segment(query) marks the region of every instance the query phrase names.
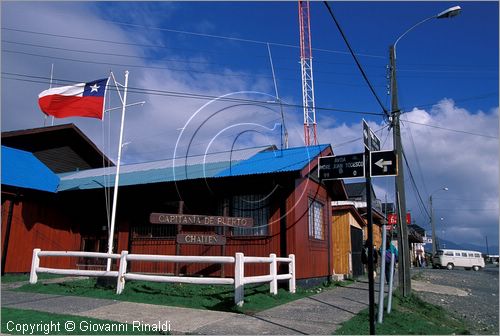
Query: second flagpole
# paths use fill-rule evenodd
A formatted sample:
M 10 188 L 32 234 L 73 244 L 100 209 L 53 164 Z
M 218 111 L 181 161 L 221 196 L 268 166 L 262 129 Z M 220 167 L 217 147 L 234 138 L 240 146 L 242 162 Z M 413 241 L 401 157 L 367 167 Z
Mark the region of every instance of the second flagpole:
M 114 234 L 116 218 L 116 212 L 118 192 L 119 177 L 122 146 L 124 126 L 126 103 L 127 96 L 128 78 L 129 72 L 125 70 L 125 77 L 124 92 L 122 100 L 122 108 L 121 123 L 119 141 L 117 163 L 114 190 L 113 197 L 112 212 L 110 228 L 109 232 L 108 249 L 108 254 L 113 253 L 113 246 Z M 112 259 L 108 257 L 106 271 L 111 271 L 111 263 Z M 119 94 L 118 86 L 115 79 L 114 81 L 117 88 Z

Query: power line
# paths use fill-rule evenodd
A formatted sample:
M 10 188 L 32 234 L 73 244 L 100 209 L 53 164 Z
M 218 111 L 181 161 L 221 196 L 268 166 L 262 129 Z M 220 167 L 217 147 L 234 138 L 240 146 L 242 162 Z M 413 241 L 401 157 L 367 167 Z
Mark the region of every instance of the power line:
M 130 58 L 134 58 L 144 60 L 159 60 L 155 59 L 141 56 L 123 54 L 113 53 L 109 53 L 94 51 L 74 49 L 58 47 L 36 44 L 28 43 L 13 41 L 6 40 L 2 40 L 3 43 L 6 43 L 19 45 L 35 47 L 47 49 L 59 50 L 66 51 L 83 53 L 99 55 L 110 56 L 114 56 Z M 213 62 L 201 61 L 190 60 L 174 59 L 168 59 L 162 58 L 161 61 L 184 63 L 204 64 L 209 65 L 224 65 L 222 64 Z
M 337 144 L 332 144 L 332 149 L 335 148 L 341 147 L 346 145 L 352 143 L 359 141 L 363 139 L 363 137 L 359 137 L 348 140 L 345 142 L 344 142 Z M 386 125 L 374 131 L 376 133 L 380 131 L 383 131 L 384 129 L 389 127 L 389 125 Z
M 421 123 L 420 123 L 407 120 L 404 122 L 407 122 L 413 124 L 424 126 L 434 128 L 448 131 L 472 135 L 479 136 L 487 138 L 498 139 L 498 136 L 485 135 L 483 134 L 475 133 L 467 131 L 461 130 L 452 129 L 439 126 Z
M 413 151 L 415 156 L 415 160 L 417 165 L 417 169 L 421 180 L 422 181 L 423 189 L 426 195 L 427 194 L 428 194 L 427 190 L 428 190 L 424 179 L 423 176 L 422 170 L 418 154 L 413 136 L 411 127 L 408 127 L 409 133 Z
M 2 42 L 6 43 L 40 48 L 73 52 L 91 54 L 107 56 L 113 56 L 129 58 L 133 58 L 143 60 L 158 61 L 158 58 L 146 57 L 134 55 L 120 54 L 77 49 L 66 48 L 43 45 L 30 43 L 19 42 L 6 40 L 2 40 Z M 230 64 L 224 63 L 220 63 L 214 62 L 190 60 L 161 58 L 161 62 L 168 62 L 192 64 L 214 65 L 218 65 L 227 67 Z M 326 74 L 331 74 L 345 76 L 351 76 L 355 73 L 317 70 L 316 69 L 315 73 Z M 283 67 L 274 67 L 277 69 L 296 72 L 298 70 L 295 68 Z M 6 52 L 15 53 L 20 53 L 24 51 L 13 50 L 9 50 Z M 180 70 L 191 71 L 186 69 L 171 69 L 182 71 Z M 262 77 L 266 77 L 271 78 L 268 76 L 262 75 Z M 39 54 L 28 54 L 34 56 Z M 41 57 L 50 57 L 44 55 Z M 325 64 L 329 62 L 320 62 Z M 284 80 L 293 80 L 288 78 Z M 350 64 L 348 63 L 340 63 L 343 64 Z
M 106 65 L 126 67 L 140 68 L 151 69 L 164 70 L 184 72 L 214 75 L 226 77 L 254 77 L 273 78 L 267 75 L 249 74 L 223 74 L 215 72 L 195 70 L 191 69 L 183 69 L 167 67 L 152 66 L 142 65 L 128 64 L 124 64 L 108 62 L 102 62 L 70 58 L 36 54 L 26 52 L 9 50 L 3 49 L 2 52 L 12 53 L 26 55 L 30 56 L 47 58 L 68 61 L 84 63 L 89 64 Z
M 90 64 L 105 65 L 136 68 L 160 70 L 164 70 L 211 75 L 225 77 L 227 77 L 255 78 L 255 77 L 272 79 L 272 76 L 264 75 L 243 73 L 233 74 L 196 70 L 190 69 L 155 66 L 116 63 L 108 62 L 102 62 L 76 59 L 72 58 L 35 54 L 26 52 L 9 50 L 3 49 L 2 52 L 20 54 L 29 56 L 53 59 Z M 355 86 L 361 86 L 358 84 L 342 82 L 317 81 L 317 82 L 336 85 Z M 297 81 L 297 78 L 288 78 L 280 77 L 279 80 L 292 81 Z
M 402 149 L 402 153 L 405 163 L 406 166 L 409 173 L 411 184 L 417 195 L 420 202 L 420 203 L 417 202 L 421 207 L 425 212 L 426 213 L 428 218 L 430 218 L 430 215 L 426 207 L 426 205 L 421 196 L 420 191 L 419 191 L 415 180 L 409 164 L 403 148 Z
M 472 101 L 476 100 L 485 99 L 494 96 L 498 96 L 498 91 L 494 92 L 491 92 L 475 96 L 467 97 L 459 99 L 453 99 L 454 102 L 459 102 Z M 416 108 L 422 108 L 434 106 L 437 104 L 435 103 L 429 103 L 425 104 L 419 104 L 413 107 Z M 407 110 L 402 112 L 400 113 L 402 114 L 409 113 L 411 112 L 410 107 L 403 107 L 402 110 Z
M 194 49 L 173 48 L 162 45 L 141 44 L 128 42 L 123 42 L 108 40 L 65 35 L 19 29 L 2 27 L 2 30 L 14 31 L 17 32 L 33 34 L 47 36 L 82 40 L 87 41 L 107 43 L 142 47 L 153 48 L 160 48 L 178 50 L 196 50 Z M 299 48 L 299 46 L 280 43 L 262 41 L 238 38 L 207 34 L 197 33 L 170 29 L 141 26 L 148 29 L 167 31 L 207 37 L 212 37 L 229 40 L 244 42 L 248 42 L 267 45 L 268 42 L 270 45 L 294 48 Z M 314 51 L 344 54 L 349 54 L 348 52 L 335 50 L 317 48 L 313 48 Z M 358 54 L 359 56 L 377 58 L 384 58 L 384 56 L 364 54 Z M 108 21 L 110 22 L 118 24 L 134 26 L 140 26 L 138 25 Z M 211 50 L 212 53 L 221 53 L 216 51 Z
M 489 73 L 498 74 L 498 69 L 494 70 L 441 70 L 421 69 L 398 69 L 398 72 L 406 72 L 427 73 L 466 73 L 477 74 L 478 72 Z
M 274 42 L 270 42 L 258 40 L 240 38 L 211 34 L 192 32 L 180 30 L 157 27 L 146 26 L 142 25 L 114 21 L 102 20 L 108 22 L 119 25 L 129 26 L 137 28 L 143 28 L 149 30 L 155 30 L 195 36 L 223 39 L 233 41 L 253 43 L 258 44 L 265 45 L 269 44 L 270 45 L 291 48 L 300 48 L 296 45 Z M 344 54 L 349 54 L 348 52 L 335 50 L 316 48 L 312 48 L 312 50 L 316 51 L 333 53 Z M 360 56 L 378 58 L 384 58 L 383 56 L 366 54 L 357 54 Z
M 269 105 L 277 105 L 281 104 L 283 106 L 293 108 L 303 108 L 303 106 L 299 104 L 292 104 L 283 102 L 266 101 L 238 98 L 221 97 L 212 95 L 200 94 L 184 92 L 141 88 L 133 87 L 129 87 L 127 92 L 134 93 L 138 93 L 148 95 L 167 96 L 172 97 L 208 100 L 217 99 L 221 101 L 262 104 Z M 36 76 L 6 72 L 2 72 L 2 78 L 27 82 L 47 84 L 48 77 Z M 326 107 L 315 107 L 319 110 L 358 114 L 382 116 L 382 114 L 380 113 L 364 111 L 359 111 Z M 63 83 L 71 83 L 82 82 L 77 80 L 73 80 L 53 79 Z M 17 76 L 19 77 L 32 78 L 32 80 L 20 78 L 12 78 L 4 77 L 3 75 Z M 111 85 L 109 89 L 114 90 Z
M 497 211 L 500 209 L 496 208 L 480 209 L 472 209 L 454 208 L 436 208 L 433 210 L 448 211 Z
M 343 31 L 335 17 L 327 1 L 324 1 L 325 6 L 326 6 L 340 33 L 351 54 L 355 61 L 357 66 L 375 98 L 382 109 L 387 119 L 390 117 L 388 112 L 375 91 L 360 63 L 352 49 Z
M 491 201 L 491 199 L 471 199 L 453 198 L 447 198 L 433 197 L 433 201 L 435 199 L 451 201 L 466 201 L 470 202 L 475 201 L 482 202 L 487 201 Z

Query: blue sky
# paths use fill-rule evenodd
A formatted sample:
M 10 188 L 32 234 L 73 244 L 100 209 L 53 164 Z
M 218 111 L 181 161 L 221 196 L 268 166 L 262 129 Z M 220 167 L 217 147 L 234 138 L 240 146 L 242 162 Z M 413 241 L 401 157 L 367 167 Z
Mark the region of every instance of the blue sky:
M 288 104 L 302 104 L 299 56 L 299 36 L 297 2 L 280 2 L 2 2 L 2 131 L 43 126 L 44 118 L 37 106 L 37 94 L 47 88 L 51 65 L 54 64 L 55 85 L 95 80 L 112 71 L 122 81 L 124 69 L 130 70 L 130 102 L 146 100 L 145 106 L 130 108 L 126 122 L 124 159 L 126 163 L 163 159 L 188 151 L 187 143 L 194 138 L 188 154 L 228 149 L 236 133 L 225 134 L 207 148 L 206 144 L 224 127 L 237 124 L 260 123 L 261 130 L 239 138 L 238 147 L 245 147 L 280 143 L 279 133 L 271 129 L 280 121 L 279 108 L 265 104 L 274 97 L 274 88 L 266 42 L 270 44 L 280 97 Z M 498 241 L 498 111 L 499 17 L 498 2 L 330 2 L 332 9 L 382 101 L 388 107 L 387 82 L 388 47 L 411 25 L 454 5 L 460 5 L 464 12 L 452 19 L 431 20 L 418 27 L 398 42 L 397 57 L 400 106 L 406 112 L 403 118 L 403 141 L 412 172 L 422 198 L 427 207 L 429 194 L 445 185 L 451 190 L 445 194 L 435 193 L 436 217 L 444 217 L 438 228 L 448 240 L 483 244 L 485 234 L 493 241 Z M 319 141 L 332 144 L 336 154 L 361 152 L 361 118 L 368 120 L 372 128 L 378 130 L 384 149 L 392 149 L 391 137 L 381 116 L 337 111 L 337 109 L 381 114 L 381 109 L 365 84 L 323 2 L 311 2 L 311 20 L 316 106 L 328 110 L 317 109 Z M 77 118 L 55 120 L 55 124 L 74 122 L 112 158 L 116 158 L 118 115 L 112 114 L 103 123 Z M 301 109 L 297 106 L 284 108 L 291 146 L 300 146 L 303 142 Z M 207 100 L 176 97 L 171 92 L 183 92 L 213 96 L 227 96 L 261 101 L 247 106 L 221 102 L 203 107 Z M 428 219 L 408 176 L 407 178 L 408 207 L 419 225 L 429 228 Z M 385 178 L 375 180 L 377 197 L 393 199 L 393 180 Z M 137 89 L 155 89 L 157 94 L 141 92 Z M 116 106 L 118 100 L 115 96 L 109 101 Z

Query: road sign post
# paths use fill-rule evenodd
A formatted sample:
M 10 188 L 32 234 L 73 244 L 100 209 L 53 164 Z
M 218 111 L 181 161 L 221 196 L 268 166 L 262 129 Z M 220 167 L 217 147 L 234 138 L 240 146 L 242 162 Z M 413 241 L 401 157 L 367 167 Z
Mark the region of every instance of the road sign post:
M 367 211 L 368 244 L 368 269 L 369 291 L 369 310 L 370 334 L 373 335 L 375 334 L 375 305 L 374 282 L 374 277 L 373 270 L 374 272 L 373 255 L 373 226 L 372 203 L 371 194 L 370 157 L 370 151 L 367 147 L 365 150 L 366 170 L 365 174 L 366 176 L 366 188 Z
M 365 148 L 369 150 L 370 151 L 379 151 L 380 149 L 380 140 L 376 134 L 372 131 L 367 122 L 363 119 L 363 137 Z
M 397 157 L 394 151 L 380 151 L 380 140 L 377 136 L 370 128 L 366 121 L 363 119 L 363 137 L 365 149 L 364 153 L 337 156 L 320 157 L 318 163 L 318 176 L 320 180 L 329 180 L 366 177 L 366 183 L 367 227 L 368 235 L 367 239 L 368 255 L 369 304 L 369 318 L 370 334 L 375 335 L 375 297 L 374 288 L 373 239 L 373 223 L 371 185 L 371 177 L 384 176 L 393 176 L 398 174 L 398 170 Z M 382 283 L 384 275 L 380 274 Z
M 368 235 L 367 239 L 368 255 L 368 269 L 369 291 L 369 318 L 370 334 L 375 335 L 375 304 L 374 281 L 373 244 L 373 219 L 372 208 L 371 189 L 372 191 L 371 182 L 371 151 L 375 150 L 376 151 L 380 150 L 380 140 L 370 128 L 365 120 L 363 118 L 363 136 L 365 148 L 365 158 L 366 166 L 365 164 L 366 187 L 367 219 L 367 227 Z

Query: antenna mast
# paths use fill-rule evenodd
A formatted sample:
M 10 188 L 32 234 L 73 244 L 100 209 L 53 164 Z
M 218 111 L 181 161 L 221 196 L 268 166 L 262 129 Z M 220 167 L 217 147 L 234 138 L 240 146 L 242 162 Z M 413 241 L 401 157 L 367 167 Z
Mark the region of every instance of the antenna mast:
M 299 9 L 300 43 L 300 50 L 301 54 L 300 59 L 301 67 L 302 87 L 304 122 L 304 140 L 306 146 L 314 145 L 318 145 L 317 136 L 316 121 L 314 95 L 313 69 L 312 62 L 311 34 L 310 29 L 310 8 L 308 0 L 304 1 L 298 1 Z

